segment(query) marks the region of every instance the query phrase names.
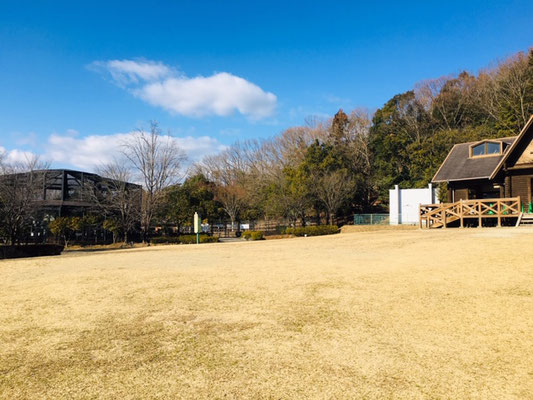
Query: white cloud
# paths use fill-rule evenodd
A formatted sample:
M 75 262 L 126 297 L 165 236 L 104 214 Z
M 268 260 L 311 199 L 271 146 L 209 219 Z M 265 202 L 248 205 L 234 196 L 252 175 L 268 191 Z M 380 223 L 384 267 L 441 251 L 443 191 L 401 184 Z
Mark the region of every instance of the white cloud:
M 200 117 L 212 115 L 227 116 L 237 112 L 255 119 L 260 119 L 273 115 L 276 107 L 277 97 L 272 93 L 266 92 L 255 84 L 245 79 L 226 72 L 216 73 L 207 77 L 201 76 L 189 78 L 184 75 L 178 75 L 175 70 L 163 64 L 151 61 L 116 60 L 93 62 L 91 67 L 109 72 L 113 80 L 121 87 L 126 87 L 131 93 L 152 105 L 160 107 L 173 113 L 193 117 Z
M 107 136 L 105 135 L 94 135 L 81 138 L 77 138 L 70 135 L 66 135 L 52 134 L 49 138 L 46 147 L 46 155 L 52 162 L 70 165 L 74 167 L 86 170 L 92 170 L 99 165 L 111 162 L 114 157 L 118 155 L 118 144 L 127 137 L 127 134 L 119 134 Z
M 24 163 L 33 158 L 35 154 L 29 151 L 23 151 L 18 149 L 8 150 L 1 146 L 0 147 L 0 153 L 3 157 L 3 161 L 9 164 Z
M 171 75 L 173 71 L 171 68 L 161 63 L 147 60 L 112 60 L 108 61 L 96 61 L 90 64 L 88 68 L 98 71 L 105 71 L 109 72 L 113 80 L 118 84 L 122 86 L 135 83 L 139 83 L 139 81 L 152 81 L 164 78 Z
M 93 135 L 81 138 L 74 137 L 67 135 L 52 134 L 49 138 L 44 157 L 54 163 L 58 163 L 89 171 L 93 171 L 100 165 L 111 162 L 116 158 L 120 156 L 120 146 L 131 137 L 132 133 L 119 133 L 110 135 Z M 177 146 L 185 152 L 188 158 L 188 163 L 199 161 L 206 155 L 216 153 L 227 148 L 216 139 L 208 136 L 195 137 L 187 136 L 185 137 L 170 137 L 170 139 L 176 142 Z
M 80 138 L 77 131 L 70 129 L 63 134 L 54 133 L 49 136 L 41 154 L 14 148 L 9 150 L 0 145 L 0 158 L 8 164 L 23 163 L 37 155 L 43 161 L 51 163 L 51 167 L 67 167 L 84 170 L 90 172 L 94 172 L 98 166 L 108 163 L 121 158 L 120 146 L 132 136 L 133 132 L 104 135 L 92 135 Z M 228 148 L 215 138 L 207 136 L 194 137 L 189 135 L 181 137 L 163 135 L 162 139 L 171 139 L 187 156 L 186 168 L 189 164 L 200 161 L 204 156 L 220 152 Z

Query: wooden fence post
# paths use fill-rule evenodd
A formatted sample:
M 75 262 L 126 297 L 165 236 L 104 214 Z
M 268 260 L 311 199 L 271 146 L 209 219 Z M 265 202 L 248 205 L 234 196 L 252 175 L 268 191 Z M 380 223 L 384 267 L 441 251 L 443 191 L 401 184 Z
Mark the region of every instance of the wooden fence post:
M 498 213 L 497 220 L 497 226 L 500 227 L 501 227 L 501 202 L 499 199 L 497 202 L 497 215 Z
M 463 228 L 464 228 L 463 208 L 463 199 L 460 199 L 460 205 L 459 203 L 460 211 L 459 209 L 460 221 L 460 227 Z
M 482 228 L 482 203 L 479 199 L 478 204 L 478 211 L 479 219 L 478 228 Z

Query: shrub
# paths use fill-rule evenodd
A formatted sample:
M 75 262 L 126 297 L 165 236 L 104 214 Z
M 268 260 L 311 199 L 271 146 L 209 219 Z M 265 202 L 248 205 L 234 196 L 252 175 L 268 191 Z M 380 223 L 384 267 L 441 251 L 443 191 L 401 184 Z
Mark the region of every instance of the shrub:
M 196 235 L 180 235 L 179 240 L 180 243 L 185 244 L 195 244 L 196 242 Z M 202 235 L 200 235 L 200 240 L 202 239 Z
M 157 236 L 150 239 L 151 244 L 179 244 L 180 242 L 179 237 L 171 236 Z
M 56 255 L 60 255 L 64 248 L 64 245 L 50 244 L 32 244 L 30 245 L 0 246 L 0 259 L 7 258 L 15 258 L 32 257 L 45 256 Z
M 264 235 L 262 231 L 253 231 L 251 235 L 251 239 L 254 240 L 262 240 L 264 239 Z
M 196 235 L 192 234 L 193 235 L 182 235 L 179 237 L 180 243 L 185 244 L 196 244 Z M 200 234 L 199 238 L 199 242 L 202 243 L 211 243 L 218 242 L 218 238 L 216 237 L 210 236 L 206 234 Z
M 219 241 L 217 236 L 210 236 L 206 235 L 204 236 L 200 236 L 200 243 L 215 243 Z
M 150 242 L 153 244 L 196 244 L 196 235 L 192 234 L 193 235 L 180 235 L 179 237 L 173 236 L 163 236 L 153 237 Z M 219 241 L 217 237 L 210 236 L 206 234 L 201 234 L 199 238 L 200 243 L 214 243 Z
M 248 230 L 243 232 L 242 237 L 247 240 L 262 240 L 264 239 L 264 235 L 262 231 L 250 231 Z
M 286 228 L 285 233 L 290 234 L 296 236 L 315 236 L 333 234 L 340 232 L 338 226 L 334 225 L 319 225 L 317 226 L 312 226 L 293 228 Z

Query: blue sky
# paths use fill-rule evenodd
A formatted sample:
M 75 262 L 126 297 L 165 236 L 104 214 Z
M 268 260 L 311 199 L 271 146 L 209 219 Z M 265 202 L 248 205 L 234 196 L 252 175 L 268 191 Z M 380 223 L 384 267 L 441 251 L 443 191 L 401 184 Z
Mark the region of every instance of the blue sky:
M 27 152 L 41 154 L 55 165 L 90 169 L 110 155 L 117 138 L 154 119 L 175 136 L 193 160 L 238 140 L 275 135 L 290 126 L 304 123 L 305 117 L 332 115 L 341 107 L 347 110 L 357 107 L 377 108 L 395 94 L 408 90 L 418 81 L 467 70 L 472 72 L 533 45 L 533 1 L 361 2 L 338 2 L 162 1 L 142 2 L 0 1 L 0 145 L 14 159 Z

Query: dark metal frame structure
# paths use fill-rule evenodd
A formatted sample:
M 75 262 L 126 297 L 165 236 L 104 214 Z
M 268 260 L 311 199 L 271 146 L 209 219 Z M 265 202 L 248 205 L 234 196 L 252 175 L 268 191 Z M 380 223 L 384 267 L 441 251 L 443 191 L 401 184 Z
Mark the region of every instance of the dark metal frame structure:
M 83 216 L 89 211 L 98 207 L 97 198 L 105 196 L 112 192 L 117 183 L 116 181 L 91 173 L 67 169 L 49 169 L 25 173 L 21 173 L 10 175 L 5 175 L 1 178 L 8 180 L 14 176 L 23 177 L 35 180 L 36 184 L 43 187 L 35 191 L 36 195 L 35 200 L 39 205 L 40 211 L 52 217 L 67 216 Z M 127 190 L 142 190 L 140 185 L 127 182 L 120 182 L 120 184 L 125 184 Z

